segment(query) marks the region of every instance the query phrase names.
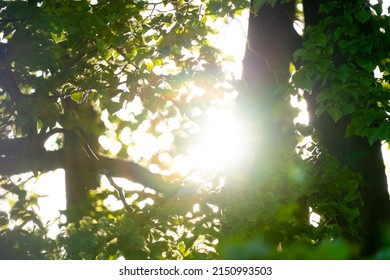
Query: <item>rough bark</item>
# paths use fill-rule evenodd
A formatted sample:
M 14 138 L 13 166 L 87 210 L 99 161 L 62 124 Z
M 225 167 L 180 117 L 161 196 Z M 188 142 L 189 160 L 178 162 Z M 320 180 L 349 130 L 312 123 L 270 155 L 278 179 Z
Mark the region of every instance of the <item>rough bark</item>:
M 289 75 L 289 64 L 292 59 L 292 54 L 300 44 L 300 38 L 294 30 L 293 25 L 295 10 L 295 0 L 287 4 L 281 4 L 278 2 L 272 7 L 267 3 L 259 10 L 257 15 L 250 13 L 246 50 L 243 62 L 243 68 L 242 79 L 246 81 L 248 86 L 247 92 L 239 96 L 237 101 L 238 109 L 243 114 L 250 124 L 248 130 L 253 134 L 248 137 L 251 139 L 250 148 L 253 158 L 248 160 L 247 165 L 269 164 L 269 161 L 280 151 L 281 139 L 285 133 L 285 126 L 281 123 L 286 117 L 280 117 L 281 111 L 280 100 L 281 96 L 275 93 L 277 86 L 288 82 Z M 264 159 L 268 162 L 259 162 L 260 159 Z

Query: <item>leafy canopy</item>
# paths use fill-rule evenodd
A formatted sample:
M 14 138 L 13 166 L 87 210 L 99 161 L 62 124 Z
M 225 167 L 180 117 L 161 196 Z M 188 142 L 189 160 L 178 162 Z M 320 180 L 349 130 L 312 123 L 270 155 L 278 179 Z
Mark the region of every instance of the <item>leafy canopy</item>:
M 245 1 L 223 5 L 217 1 L 13 1 L 0 3 L 2 72 L 4 76 L 1 89 L 1 134 L 3 139 L 18 138 L 55 131 L 66 133 L 73 130 L 93 151 L 102 155 L 135 161 L 144 166 L 154 168 L 165 175 L 167 181 L 184 180 L 183 175 L 170 170 L 176 156 L 185 153 L 188 146 L 185 139 L 197 126 L 195 122 L 214 100 L 223 100 L 225 92 L 233 89 L 224 82 L 221 52 L 210 43 L 208 35 L 218 32 L 210 24 L 219 17 L 233 16 L 248 5 Z M 18 180 L 2 177 L 2 198 L 8 210 L 1 213 L 1 243 L 7 245 L 10 258 L 25 258 L 114 259 L 122 256 L 126 258 L 204 258 L 213 256 L 215 237 L 215 214 L 209 201 L 203 197 L 213 188 L 199 183 L 174 193 L 167 198 L 152 189 L 136 186 L 122 188 L 109 176 L 103 175 L 100 180 L 105 187 L 90 191 L 90 200 L 94 211 L 77 224 L 62 224 L 60 232 L 55 241 L 47 236 L 47 226 L 42 224 L 35 210 L 39 197 L 25 190 L 24 184 L 31 179 L 32 174 Z M 54 150 L 62 150 L 64 134 L 60 133 L 57 138 Z M 40 162 L 30 166 L 35 176 L 39 174 Z
M 60 221 L 60 231 L 55 238 L 50 237 L 37 212 L 39 198 L 25 187 L 25 182 L 39 174 L 39 162 L 29 161 L 33 173 L 20 177 L 1 176 L 0 196 L 5 211 L 0 212 L 0 244 L 5 258 L 67 259 L 140 259 L 229 258 L 349 258 L 355 255 L 355 247 L 344 240 L 344 236 L 358 236 L 360 198 L 357 189 L 363 183 L 360 176 L 343 167 L 330 155 L 322 154 L 326 166 L 321 170 L 314 168 L 312 162 L 318 160 L 316 135 L 311 127 L 293 124 L 290 117 L 295 113 L 289 106 L 290 95 L 300 96 L 301 90 L 312 91 L 318 80 L 330 84 L 317 98 L 317 115 L 327 112 L 336 121 L 345 116 L 352 117 L 347 133 L 366 137 L 372 142 L 389 139 L 388 104 L 389 65 L 388 54 L 388 35 L 389 17 L 382 16 L 381 5 L 371 5 L 373 10 L 369 12 L 360 8 L 367 1 L 358 1 L 341 17 L 328 16 L 336 6 L 336 0 L 320 7 L 325 19 L 318 26 L 305 29 L 303 48 L 294 53 L 295 65 L 305 65 L 293 72 L 289 85 L 280 85 L 276 94 L 282 93 L 277 116 L 286 127 L 285 148 L 271 160 L 268 167 L 249 174 L 237 168 L 235 176 L 245 178 L 246 185 L 223 188 L 223 177 L 217 172 L 175 172 L 171 169 L 185 152 L 196 131 L 202 126 L 207 108 L 224 103 L 226 92 L 234 92 L 233 86 L 245 94 L 245 82 L 237 81 L 227 84 L 222 65 L 223 55 L 210 42 L 208 35 L 218 33 L 212 23 L 219 18 L 230 19 L 249 7 L 248 1 L 166 1 L 49 1 L 4 1 L 0 3 L 1 48 L 0 131 L 2 139 L 20 138 L 59 129 L 76 132 L 100 155 L 135 161 L 164 175 L 166 181 L 177 183 L 175 191 L 168 195 L 147 187 L 122 184 L 103 172 L 99 176 L 101 187 L 90 190 L 88 199 L 94 210 L 77 224 Z M 308 223 L 308 218 L 299 216 L 299 198 L 309 196 L 308 205 L 323 217 L 316 227 Z M 361 35 L 355 25 L 372 20 L 375 28 Z M 335 47 L 349 60 L 339 65 L 332 64 Z M 276 1 L 252 1 L 256 11 L 264 5 L 275 5 Z M 64 144 L 63 135 L 59 132 L 54 149 L 61 150 Z M 156 142 L 165 139 L 157 148 L 140 150 L 141 146 Z M 297 145 L 297 141 L 312 136 L 313 143 Z M 347 222 L 347 226 L 337 224 L 339 212 Z M 382 76 L 374 77 L 372 72 L 378 66 Z M 289 250 L 276 246 L 282 240 Z

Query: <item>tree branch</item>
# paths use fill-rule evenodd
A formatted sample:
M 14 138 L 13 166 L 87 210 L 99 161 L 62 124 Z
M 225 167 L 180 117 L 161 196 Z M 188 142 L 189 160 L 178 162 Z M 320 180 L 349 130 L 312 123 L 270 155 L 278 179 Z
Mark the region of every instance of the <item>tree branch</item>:
M 133 212 L 134 210 L 132 206 L 127 203 L 126 198 L 124 195 L 123 190 L 123 189 L 116 184 L 111 176 L 107 175 L 106 176 L 109 182 L 117 191 L 121 201 L 125 208 L 127 212 Z
M 35 172 L 46 172 L 60 168 L 65 168 L 65 149 L 54 151 L 43 151 L 37 152 L 37 150 L 30 146 L 28 142 L 28 138 L 19 138 L 15 139 L 0 140 L 0 175 L 14 175 L 32 171 Z M 163 177 L 157 174 L 151 172 L 146 168 L 139 165 L 133 162 L 99 155 L 94 155 L 97 157 L 89 157 L 87 164 L 92 165 L 90 169 L 96 171 L 96 175 L 103 174 L 110 174 L 108 176 L 125 178 L 133 182 L 141 184 L 167 196 L 169 196 L 178 190 L 179 185 L 171 182 L 165 181 Z M 49 132 L 51 134 L 65 132 L 60 129 Z M 19 151 L 23 152 L 12 153 L 12 151 Z M 89 187 L 94 188 L 97 186 L 90 186 Z
M 101 156 L 99 156 L 99 160 L 96 162 L 102 174 L 108 174 L 113 177 L 118 177 L 125 178 L 133 182 L 141 184 L 146 187 L 152 188 L 156 191 L 165 195 L 170 195 L 174 193 L 178 190 L 179 185 L 171 182 L 165 181 L 161 175 L 150 172 L 147 168 L 141 166 L 133 162 Z
M 16 157 L 8 156 L 0 156 L 0 175 L 14 175 L 32 171 L 35 172 L 39 171 L 42 172 L 46 172 L 60 168 L 63 168 L 64 157 L 63 156 L 63 150 L 57 151 L 47 151 L 38 155 L 34 157 L 26 156 L 14 156 Z

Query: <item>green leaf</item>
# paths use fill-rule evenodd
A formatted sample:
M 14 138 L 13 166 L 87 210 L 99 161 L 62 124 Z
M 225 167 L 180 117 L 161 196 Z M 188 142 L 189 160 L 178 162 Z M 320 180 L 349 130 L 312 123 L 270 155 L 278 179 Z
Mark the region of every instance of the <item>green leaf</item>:
M 342 111 L 338 108 L 334 106 L 329 106 L 327 109 L 327 111 L 333 120 L 336 122 L 344 115 Z
M 269 0 L 267 1 L 273 8 L 275 4 L 276 4 L 277 0 Z
M 365 124 L 367 127 L 371 125 L 376 120 L 378 113 L 375 109 L 370 109 L 365 111 L 364 112 L 364 120 Z
M 185 241 L 181 241 L 178 245 L 178 249 L 180 252 L 180 253 L 184 254 L 186 251 L 186 246 L 184 242 Z
M 316 83 L 316 79 L 310 75 L 308 68 L 304 67 L 295 72 L 292 78 L 293 83 L 294 83 L 297 88 L 305 89 L 309 91 L 312 91 Z
M 316 101 L 317 103 L 321 103 L 330 99 L 331 97 L 331 93 L 332 93 L 331 89 L 325 89 L 321 91 L 316 97 Z
M 379 138 L 380 133 L 378 129 L 374 128 L 370 128 L 366 130 L 366 134 L 369 134 L 367 135 L 370 146 L 371 145 L 372 145 L 377 141 L 378 141 L 380 137 Z
M 354 13 L 355 18 L 362 23 L 363 23 L 367 22 L 370 18 L 371 16 L 371 12 L 367 10 L 359 10 Z
M 328 107 L 329 106 L 324 103 L 320 103 L 318 107 L 316 108 L 315 113 L 318 116 L 322 115 L 327 109 Z
M 53 32 L 52 31 L 51 35 L 53 39 L 56 42 L 54 43 L 59 43 L 65 41 L 66 39 L 67 38 L 65 33 L 63 32 L 60 33 L 60 35 L 57 34 Z
M 388 124 L 382 124 L 379 129 L 379 136 L 380 140 L 384 141 L 388 141 L 390 138 L 390 125 Z
M 340 40 L 338 43 L 339 46 L 342 51 L 348 54 L 352 55 L 356 53 L 357 50 L 358 52 L 359 47 L 356 43 L 355 41 L 349 40 Z
M 346 103 L 341 106 L 342 107 L 342 111 L 343 115 L 347 115 L 352 114 L 355 110 L 355 104 L 350 102 L 351 103 Z
M 254 0 L 253 3 L 253 7 L 256 14 L 257 14 L 263 5 L 267 2 L 269 1 L 266 0 Z
M 340 210 L 348 221 L 350 223 L 361 215 L 360 214 L 359 208 L 350 208 L 343 204 L 340 204 Z
M 78 103 L 80 103 L 80 101 L 81 101 L 83 97 L 83 93 L 81 92 L 77 92 L 70 95 L 70 96 L 72 100 Z
M 382 4 L 379 2 L 373 5 L 372 3 L 370 6 L 375 11 L 377 15 L 381 15 L 383 11 L 382 8 Z
M 368 54 L 371 54 L 374 44 L 373 40 L 370 40 L 369 36 L 366 40 L 362 41 L 361 42 L 359 45 L 359 50 Z
M 307 52 L 307 51 L 303 49 L 299 49 L 293 53 L 293 57 L 294 61 L 298 61 L 300 59 L 304 60 L 304 59 L 308 57 Z
M 365 70 L 369 72 L 371 72 L 376 68 L 376 64 L 371 61 L 373 60 L 369 57 L 363 56 L 358 56 L 360 57 L 356 57 L 356 61 L 359 66 Z
M 339 73 L 338 78 L 340 78 L 340 80 L 344 83 L 346 82 L 349 77 L 351 70 L 347 65 L 342 65 L 344 66 L 341 66 L 338 70 Z

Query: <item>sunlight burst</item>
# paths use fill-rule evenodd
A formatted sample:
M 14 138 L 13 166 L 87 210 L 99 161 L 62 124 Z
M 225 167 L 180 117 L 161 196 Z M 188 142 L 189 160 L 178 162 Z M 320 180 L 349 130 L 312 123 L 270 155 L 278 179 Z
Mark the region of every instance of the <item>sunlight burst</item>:
M 227 109 L 222 109 L 210 108 L 207 113 L 207 116 L 209 120 L 204 131 L 200 137 L 200 146 L 192 149 L 191 157 L 195 165 L 201 168 L 222 168 L 235 165 L 243 160 L 245 149 L 245 145 L 244 141 L 245 137 L 245 132 L 242 126 L 231 110 Z

